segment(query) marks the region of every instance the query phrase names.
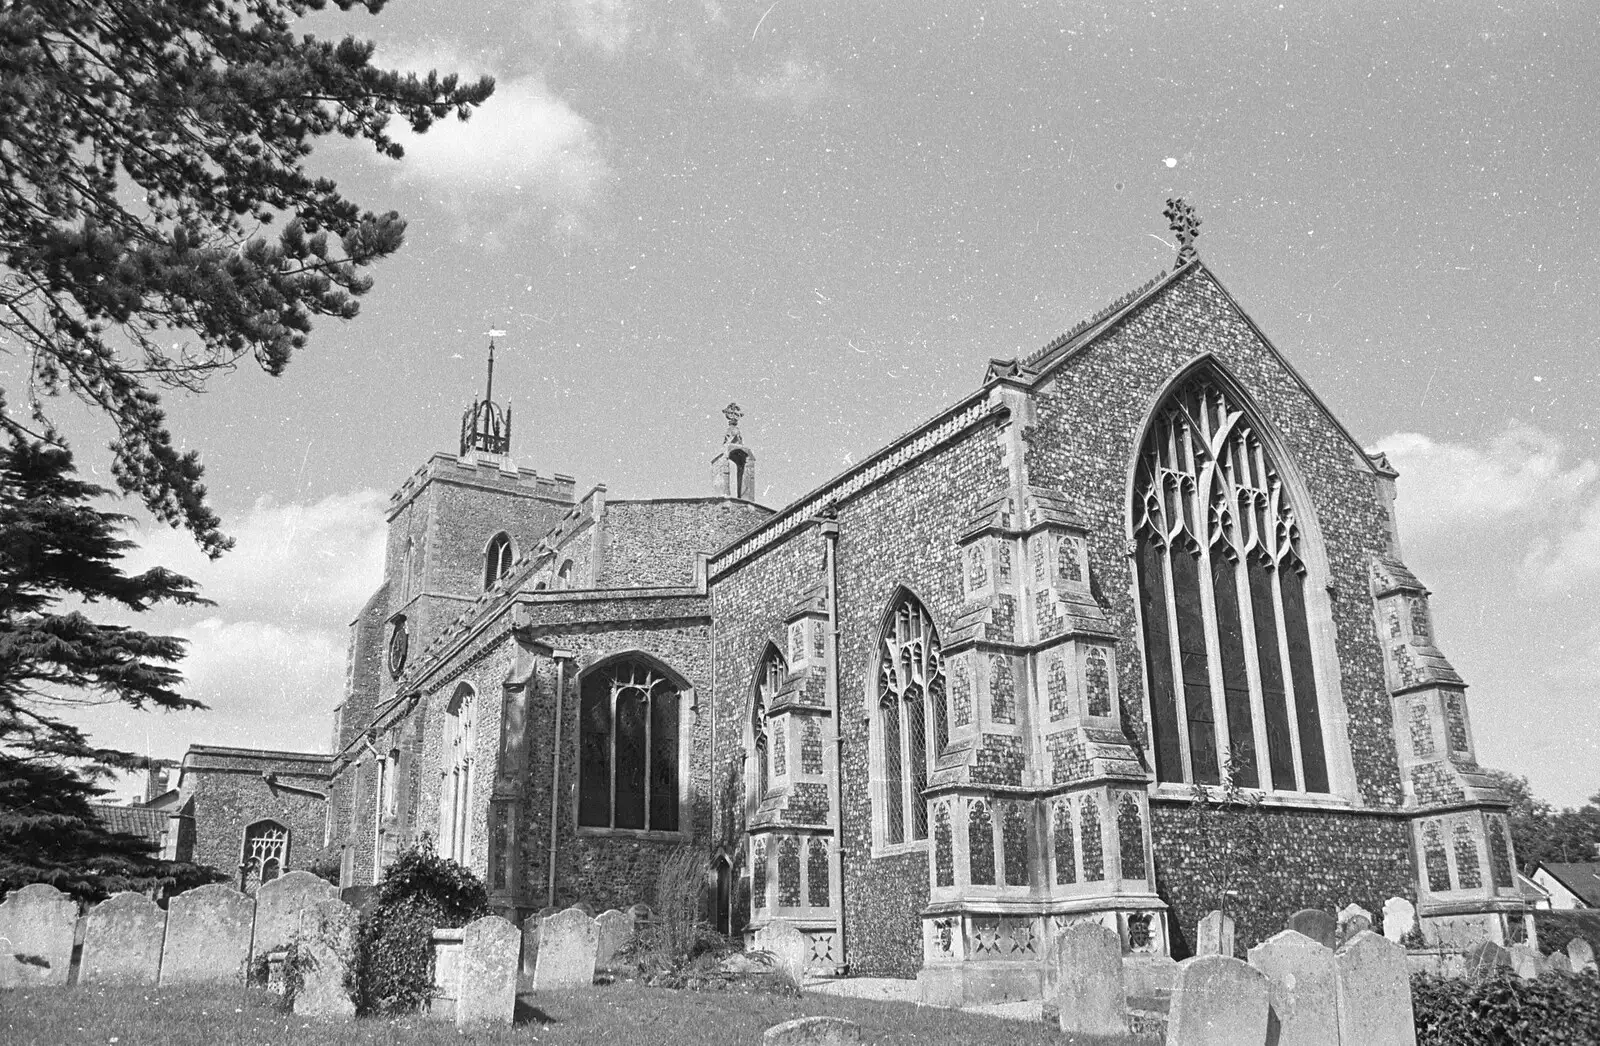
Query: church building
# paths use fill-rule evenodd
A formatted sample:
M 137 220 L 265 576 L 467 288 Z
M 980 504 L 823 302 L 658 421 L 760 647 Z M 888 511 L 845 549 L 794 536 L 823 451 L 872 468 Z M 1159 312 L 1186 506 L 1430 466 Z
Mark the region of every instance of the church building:
M 1178 264 L 1024 358 L 991 360 L 971 393 L 792 503 L 774 510 L 754 502 L 757 457 L 731 404 L 707 491 L 629 500 L 517 460 L 509 413 L 490 394 L 465 412 L 456 454 L 435 453 L 389 500 L 385 578 L 351 624 L 346 692 L 336 711 L 331 755 L 192 751 L 174 808 L 238 860 L 242 884 L 323 860 L 347 886 L 372 883 L 397 853 L 423 837 L 482 876 L 496 908 L 515 919 L 582 900 L 596 910 L 652 901 L 658 866 L 675 847 L 695 847 L 708 861 L 708 916 L 722 931 L 751 933 L 778 917 L 802 927 L 818 970 L 919 978 L 930 1003 L 1039 996 L 1051 942 L 1078 919 L 1113 927 L 1129 953 L 1189 955 L 1206 912 L 1226 908 L 1245 948 L 1277 932 L 1295 910 L 1413 899 L 1428 938 L 1520 940 L 1527 928 L 1502 795 L 1477 766 L 1464 682 L 1434 644 L 1428 591 L 1404 564 L 1394 507 L 1396 473 L 1340 423 L 1195 254 L 1193 212 L 1173 201 Z M 228 772 L 241 782 L 230 823 L 203 812 L 204 784 Z M 282 833 L 275 866 L 263 869 L 260 825 Z

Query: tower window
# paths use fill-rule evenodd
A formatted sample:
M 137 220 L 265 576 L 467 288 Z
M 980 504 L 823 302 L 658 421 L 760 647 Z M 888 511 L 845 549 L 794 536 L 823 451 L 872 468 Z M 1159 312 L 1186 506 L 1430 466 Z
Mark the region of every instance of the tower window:
M 510 572 L 515 558 L 515 551 L 511 538 L 504 532 L 500 532 L 490 539 L 485 554 L 484 589 L 490 589 Z
M 679 689 L 666 675 L 642 661 L 626 659 L 590 673 L 582 683 L 581 702 L 579 826 L 677 832 L 679 825 L 678 749 L 679 745 Z
M 882 783 L 881 840 L 890 845 L 927 839 L 927 807 L 922 795 L 934 758 L 949 741 L 945 681 L 940 644 L 930 615 L 915 597 L 903 592 L 890 611 L 880 642 L 877 724 L 879 760 L 878 775 Z
M 1302 537 L 1289 493 L 1251 419 L 1215 379 L 1203 374 L 1184 383 L 1163 402 L 1141 450 L 1131 505 L 1157 780 L 1217 784 L 1228 766 L 1240 786 L 1327 793 L 1329 782 L 1306 605 Z

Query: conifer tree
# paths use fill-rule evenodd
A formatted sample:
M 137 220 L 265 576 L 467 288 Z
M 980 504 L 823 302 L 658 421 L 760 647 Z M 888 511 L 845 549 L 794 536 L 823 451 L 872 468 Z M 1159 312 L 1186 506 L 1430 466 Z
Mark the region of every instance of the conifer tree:
M 0 586 L 0 894 L 32 882 L 47 882 L 79 896 L 94 898 L 119 889 L 181 888 L 218 877 L 209 870 L 158 860 L 142 838 L 111 832 L 94 816 L 89 804 L 104 791 L 97 784 L 113 771 L 141 768 L 147 761 L 130 753 L 95 746 L 81 730 L 60 718 L 65 706 L 85 702 L 120 702 L 134 708 L 180 710 L 203 706 L 178 692 L 180 677 L 174 663 L 183 655 L 184 640 L 92 620 L 82 608 L 107 602 L 137 613 L 159 603 L 205 604 L 189 579 L 158 567 L 130 577 L 118 564 L 132 544 L 120 534 L 127 517 L 97 508 L 91 502 L 109 492 L 78 478 L 69 450 L 32 438 L 5 417 L 0 403 Z
M 315 317 L 352 318 L 372 280 L 363 270 L 400 247 L 406 223 L 396 214 L 363 210 L 305 167 L 315 140 L 333 134 L 366 141 L 387 158 L 403 155 L 389 125 L 397 117 L 417 133 L 453 114 L 463 119 L 494 90 L 492 78 L 461 85 L 455 76 L 401 74 L 372 66 L 373 45 L 348 38 L 335 44 L 293 31 L 295 19 L 326 7 L 326 0 L 18 0 L 0 3 L 0 348 L 22 363 L 36 425 L 47 425 L 45 398 L 69 392 L 105 414 L 116 428 L 111 459 L 116 486 L 140 497 L 158 519 L 188 528 L 208 555 L 218 555 L 231 545 L 206 499 L 199 456 L 176 448 L 156 390 L 201 387 L 209 376 L 250 360 L 277 376 L 306 341 Z M 381 10 L 387 0 L 333 0 L 340 9 Z

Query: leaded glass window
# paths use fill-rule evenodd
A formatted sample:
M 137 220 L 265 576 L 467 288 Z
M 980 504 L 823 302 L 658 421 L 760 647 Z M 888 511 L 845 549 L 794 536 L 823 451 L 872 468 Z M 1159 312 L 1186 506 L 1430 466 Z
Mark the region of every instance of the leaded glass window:
M 948 742 L 948 713 L 941 647 L 930 616 L 915 598 L 904 593 L 891 610 L 881 639 L 877 712 L 883 805 L 882 818 L 883 842 L 890 845 L 926 839 L 928 832 L 927 808 L 922 796 L 933 761 Z
M 758 804 L 770 788 L 774 771 L 773 760 L 784 757 L 782 751 L 774 751 L 768 713 L 776 699 L 788 671 L 782 655 L 776 648 L 769 646 L 758 675 L 755 693 L 752 704 L 752 731 L 756 779 L 755 800 Z
M 679 689 L 660 671 L 640 661 L 624 660 L 590 673 L 583 682 L 580 706 L 580 826 L 676 832 L 679 824 L 678 766 L 679 728 Z
M 1132 507 L 1157 780 L 1217 784 L 1230 765 L 1234 781 L 1245 787 L 1314 792 L 1330 791 L 1306 602 L 1303 539 L 1291 499 L 1260 435 L 1236 399 L 1212 377 L 1203 373 L 1180 386 L 1161 405 L 1139 456 Z
M 272 821 L 260 821 L 248 827 L 244 836 L 241 875 L 241 888 L 252 895 L 259 887 L 275 879 L 284 872 L 288 854 L 289 830 L 279 823 Z

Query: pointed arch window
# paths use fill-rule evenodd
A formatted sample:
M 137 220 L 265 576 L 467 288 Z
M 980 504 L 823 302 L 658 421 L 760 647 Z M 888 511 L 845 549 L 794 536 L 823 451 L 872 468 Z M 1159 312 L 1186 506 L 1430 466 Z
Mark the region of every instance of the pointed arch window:
M 927 807 L 922 796 L 933 762 L 948 742 L 948 716 L 944 670 L 940 643 L 930 615 L 916 598 L 904 592 L 890 609 L 879 645 L 880 654 L 876 711 L 882 804 L 882 842 L 889 845 L 926 840 L 928 832 Z
M 679 687 L 662 672 L 642 660 L 625 659 L 589 673 L 582 683 L 580 717 L 580 771 L 579 826 L 588 827 L 662 831 L 679 830 Z
M 773 760 L 785 758 L 785 753 L 775 747 L 772 742 L 770 725 L 767 717 L 787 674 L 787 665 L 781 653 L 774 646 L 769 648 L 758 674 L 756 690 L 752 704 L 752 734 L 756 786 L 753 798 L 758 805 L 765 796 L 774 776 L 779 775 Z
M 486 548 L 485 559 L 484 590 L 491 589 L 498 581 L 509 573 L 515 558 L 514 544 L 507 533 L 499 532 L 491 538 Z
M 286 869 L 290 836 L 289 829 L 274 821 L 265 820 L 249 825 L 244 833 L 241 869 L 241 890 L 253 894 L 261 886 L 279 877 Z
M 464 865 L 468 860 L 475 774 L 474 757 L 477 736 L 476 723 L 476 695 L 470 684 L 462 683 L 457 687 L 446 710 L 446 746 L 440 807 L 441 811 L 440 848 L 444 855 Z
M 1303 538 L 1289 494 L 1260 434 L 1236 397 L 1211 374 L 1201 373 L 1182 384 L 1161 403 L 1139 455 L 1131 506 L 1157 780 L 1218 784 L 1228 766 L 1242 787 L 1328 793 L 1329 779 L 1306 604 Z

